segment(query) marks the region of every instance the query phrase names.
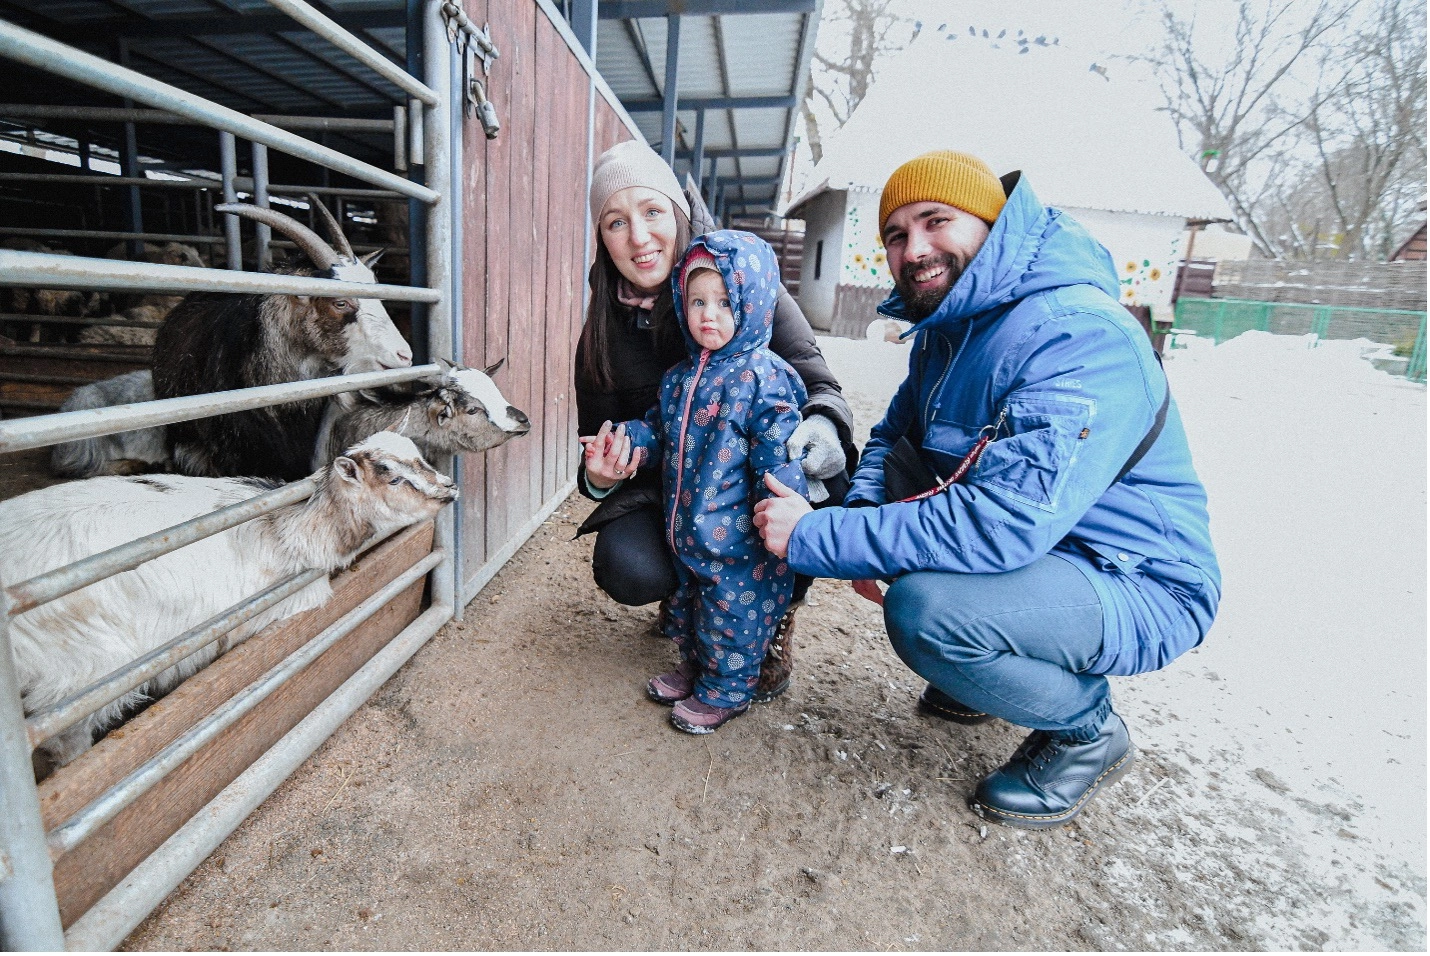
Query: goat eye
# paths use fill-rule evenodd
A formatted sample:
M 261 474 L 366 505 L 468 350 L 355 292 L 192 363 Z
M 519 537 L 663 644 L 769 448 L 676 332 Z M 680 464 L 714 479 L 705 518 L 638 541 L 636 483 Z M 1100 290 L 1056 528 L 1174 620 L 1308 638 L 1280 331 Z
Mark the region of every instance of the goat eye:
M 398 485 L 402 480 L 401 476 L 390 479 L 389 484 L 392 485 Z

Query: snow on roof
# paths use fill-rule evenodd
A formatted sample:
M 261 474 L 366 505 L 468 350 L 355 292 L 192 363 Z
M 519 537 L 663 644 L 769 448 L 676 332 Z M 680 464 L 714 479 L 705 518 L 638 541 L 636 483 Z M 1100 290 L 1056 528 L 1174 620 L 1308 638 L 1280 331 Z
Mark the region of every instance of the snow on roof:
M 1145 92 L 1133 83 L 1110 80 L 1064 48 L 1040 48 L 1023 55 L 972 40 L 958 43 L 932 35 L 882 65 L 865 99 L 842 129 L 825 140 L 823 161 L 807 176 L 790 209 L 827 190 L 881 189 L 889 174 L 903 162 L 931 149 L 957 149 L 980 156 L 998 173 L 1023 169 L 1039 199 L 1050 205 L 1215 220 L 1231 219 L 1228 203 L 1193 160 L 1179 150 L 1170 118 L 1152 108 Z

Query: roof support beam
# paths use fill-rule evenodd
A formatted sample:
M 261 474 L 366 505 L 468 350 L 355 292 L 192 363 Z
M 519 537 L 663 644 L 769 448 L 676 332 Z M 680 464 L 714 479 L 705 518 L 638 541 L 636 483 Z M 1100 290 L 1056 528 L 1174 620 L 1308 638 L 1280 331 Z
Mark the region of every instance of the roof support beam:
M 675 15 L 700 16 L 755 14 L 805 13 L 817 10 L 816 0 L 603 0 L 599 7 L 599 18 L 604 19 L 649 18 Z
M 785 156 L 787 149 L 780 147 L 748 147 L 744 148 L 707 148 L 704 152 L 705 157 L 709 159 L 728 158 L 771 158 Z M 680 158 L 691 158 L 693 154 L 691 150 L 678 150 L 676 155 Z
M 705 109 L 697 112 L 696 128 L 691 163 L 695 181 L 698 185 L 703 179 L 704 173 L 704 165 Z
M 596 57 L 597 22 L 598 16 L 597 12 L 598 0 L 573 0 L 571 7 L 571 27 L 579 43 L 593 61 Z
M 668 165 L 674 166 L 678 91 L 679 45 L 680 35 L 680 15 L 671 13 L 667 18 L 667 33 L 665 75 L 665 81 L 662 100 L 659 107 L 663 111 L 662 126 L 662 156 Z
M 678 105 L 680 109 L 694 110 L 709 109 L 793 109 L 798 104 L 793 96 L 750 96 L 748 97 L 712 97 L 680 99 Z M 622 101 L 622 105 L 631 113 L 663 111 L 670 98 L 668 95 L 660 99 Z M 670 80 L 670 53 L 667 52 L 667 80 Z M 672 88 L 668 84 L 667 91 Z M 679 19 L 672 17 L 672 21 Z

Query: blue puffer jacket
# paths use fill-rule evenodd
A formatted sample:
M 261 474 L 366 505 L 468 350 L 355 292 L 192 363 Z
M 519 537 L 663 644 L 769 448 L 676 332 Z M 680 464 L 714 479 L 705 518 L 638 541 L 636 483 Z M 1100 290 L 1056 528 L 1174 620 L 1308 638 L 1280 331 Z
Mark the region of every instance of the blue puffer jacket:
M 796 371 L 768 348 L 776 301 L 781 291 L 775 255 L 768 244 L 752 234 L 729 230 L 710 233 L 696 239 L 672 275 L 675 312 L 691 356 L 664 373 L 658 403 L 642 421 L 627 423 L 628 432 L 644 463 L 663 450 L 663 480 L 667 537 L 676 554 L 707 564 L 706 572 L 736 561 L 771 559 L 752 523 L 754 503 L 770 495 L 761 478 L 767 471 L 803 495 L 807 487 L 799 462 L 790 460 L 785 444 L 799 423 L 806 392 Z M 714 353 L 703 349 L 689 333 L 679 280 L 687 257 L 701 247 L 714 256 L 730 296 L 736 329 L 731 341 Z
M 941 477 L 951 474 L 986 426 L 1004 422 L 964 481 L 929 499 L 885 507 L 829 508 L 803 517 L 790 540 L 789 564 L 805 574 L 853 579 L 887 577 L 915 570 L 988 573 L 1018 569 L 1051 552 L 1076 564 L 1094 586 L 1104 608 L 1104 642 L 1096 673 L 1129 674 L 1157 669 L 1200 642 L 1212 621 L 1220 597 L 1220 576 L 1209 534 L 1205 492 L 1196 476 L 1175 401 L 1155 444 L 1123 480 L 1113 481 L 1154 422 L 1168 386 L 1145 333 L 1118 302 L 1116 277 L 1108 252 L 1069 216 L 1040 204 L 1026 180 L 1019 179 L 984 245 L 934 314 L 915 324 L 909 374 L 868 442 L 845 504 L 885 504 L 882 461 L 903 435 Z M 895 292 L 879 311 L 902 319 L 903 302 Z

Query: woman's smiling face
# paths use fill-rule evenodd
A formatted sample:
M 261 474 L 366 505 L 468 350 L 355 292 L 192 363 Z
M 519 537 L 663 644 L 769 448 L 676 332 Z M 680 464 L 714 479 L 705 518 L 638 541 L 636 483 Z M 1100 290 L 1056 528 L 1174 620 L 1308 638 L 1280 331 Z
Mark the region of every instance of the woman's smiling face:
M 621 274 L 636 289 L 646 293 L 657 293 L 669 277 L 674 266 L 677 240 L 677 223 L 672 201 L 659 191 L 644 186 L 631 186 L 616 192 L 607 201 L 600 215 L 600 235 L 605 248 Z

